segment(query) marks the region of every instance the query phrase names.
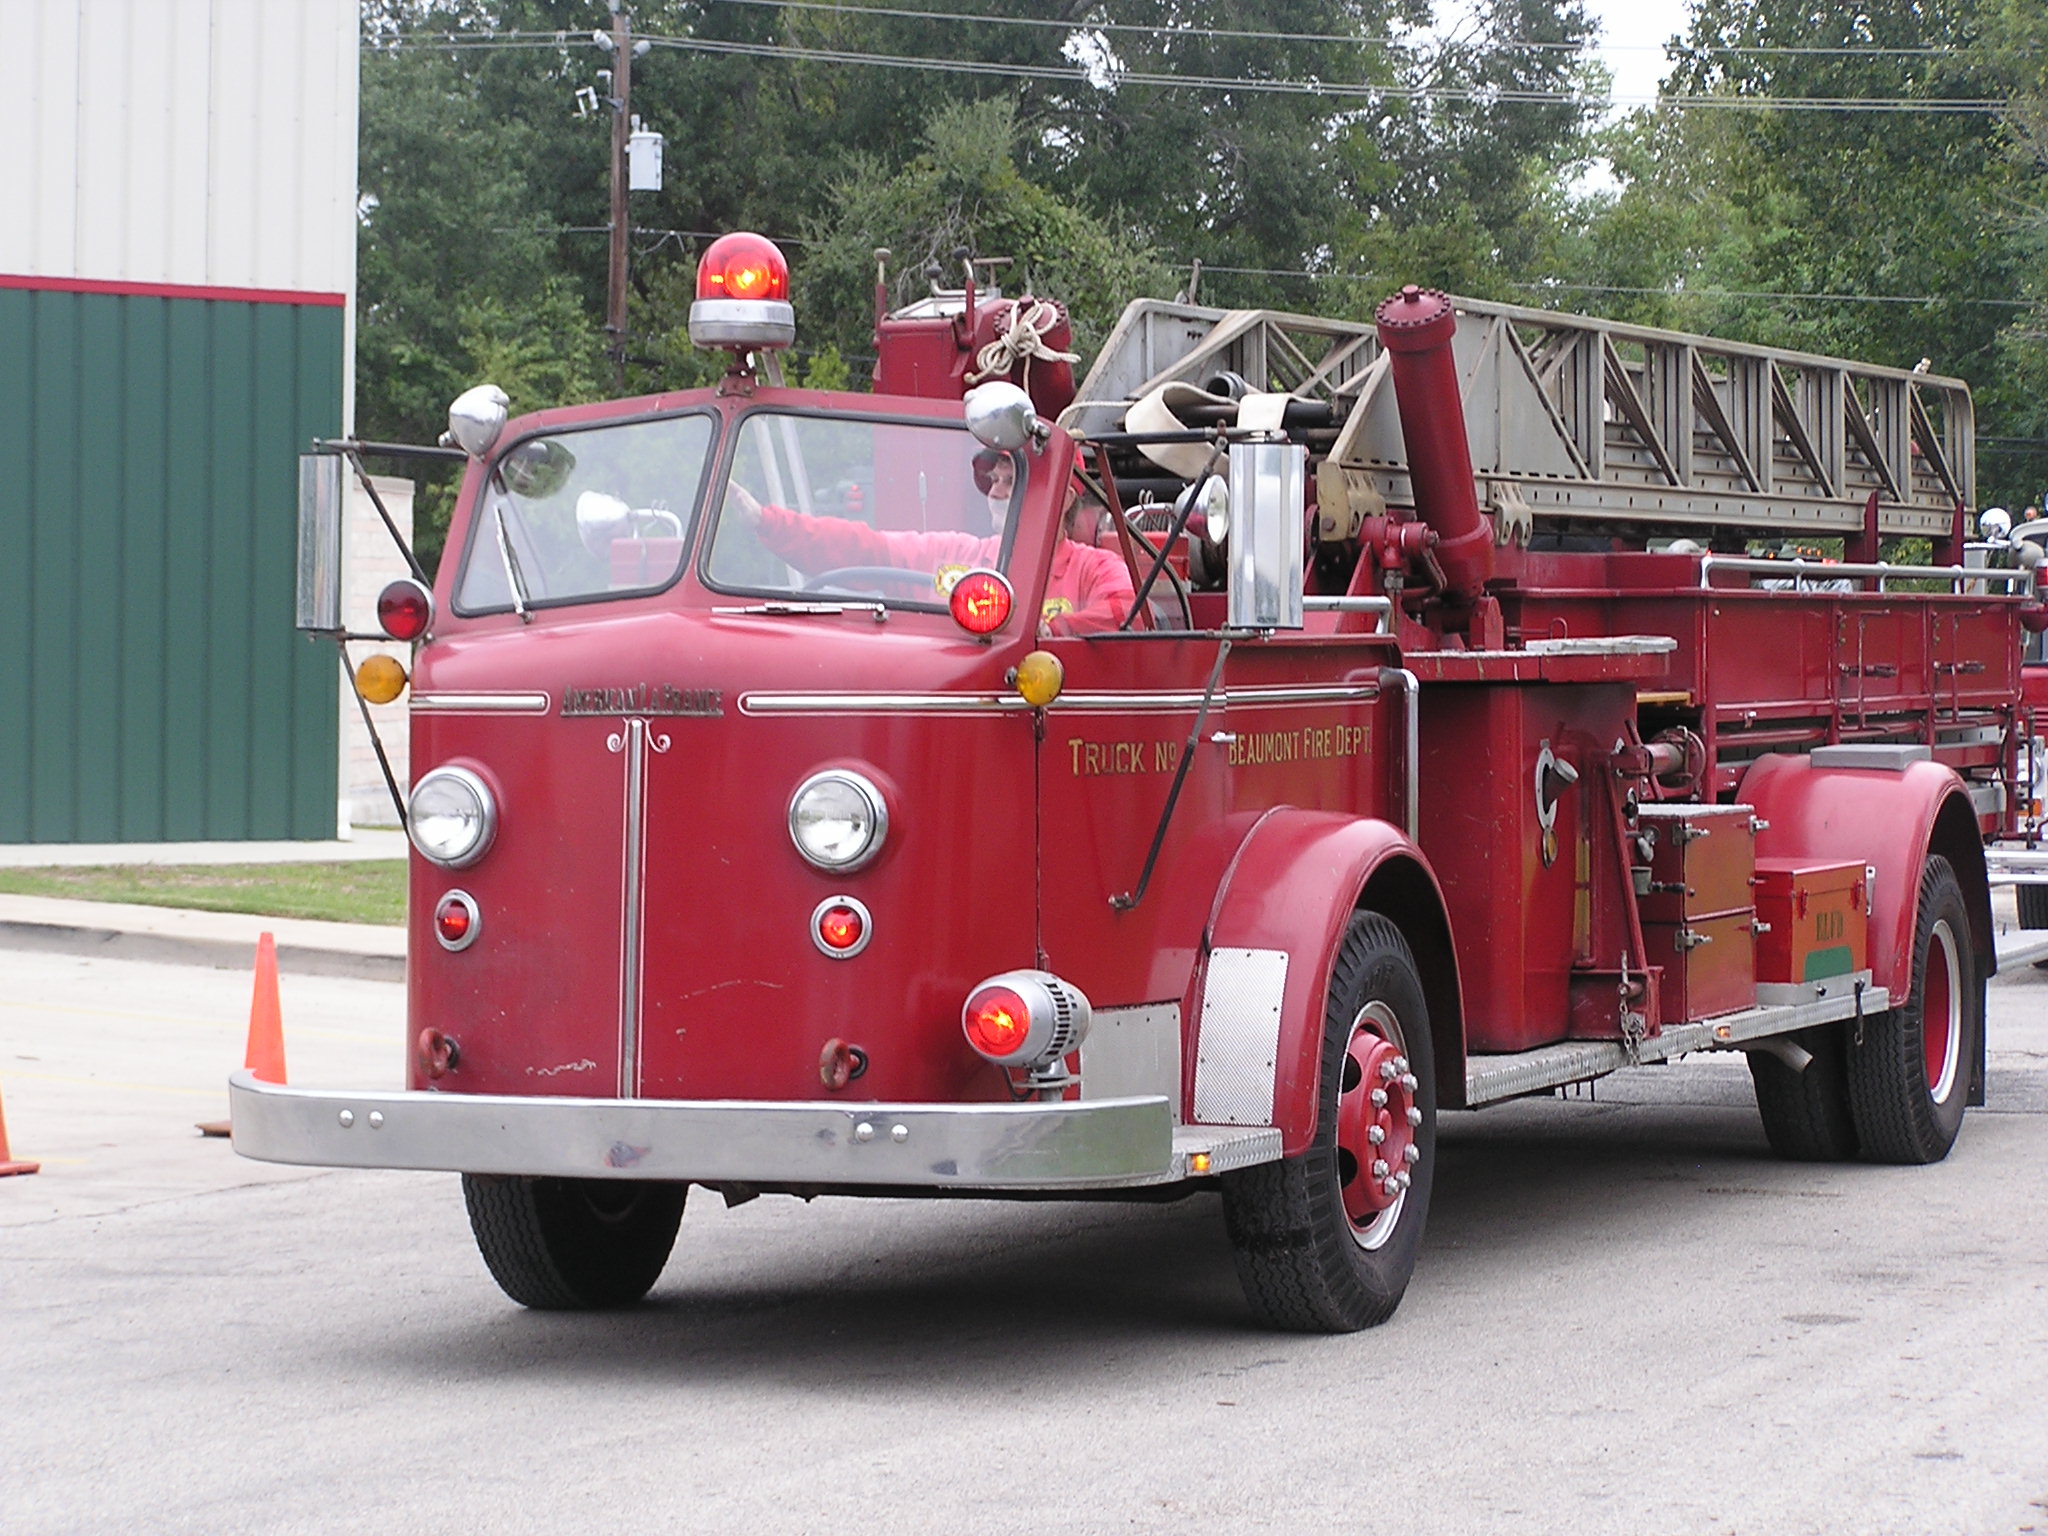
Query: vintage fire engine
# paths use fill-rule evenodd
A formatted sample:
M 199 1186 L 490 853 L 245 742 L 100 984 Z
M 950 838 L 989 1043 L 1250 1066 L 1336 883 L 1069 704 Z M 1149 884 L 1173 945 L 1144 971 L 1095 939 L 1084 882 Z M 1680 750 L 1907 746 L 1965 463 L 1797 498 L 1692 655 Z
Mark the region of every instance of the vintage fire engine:
M 410 1083 L 404 1091 L 319 1092 L 234 1079 L 236 1149 L 278 1162 L 459 1171 L 480 1251 L 506 1293 L 532 1307 L 629 1303 L 660 1276 L 691 1184 L 738 1202 L 763 1193 L 1119 1197 L 1215 1191 L 1253 1310 L 1279 1328 L 1346 1331 L 1386 1319 L 1409 1281 L 1430 1201 L 1439 1117 L 1706 1050 L 1746 1052 L 1768 1141 L 1790 1158 L 1938 1161 L 1983 1091 L 1985 980 L 1995 967 L 1984 839 L 2012 828 L 2021 755 L 2020 624 L 2041 618 L 2029 570 L 1962 569 L 1973 447 L 1970 396 L 1958 381 L 1404 289 L 1367 324 L 1144 300 L 1129 308 L 1077 391 L 1058 305 L 961 287 L 877 320 L 877 387 L 867 396 L 782 387 L 775 352 L 794 336 L 782 257 L 759 236 L 727 236 L 704 256 L 692 334 L 733 357 L 718 387 L 508 418 L 502 394 L 479 387 L 450 413 L 467 469 L 439 578 L 386 591 L 382 622 L 417 647 L 412 668 Z M 301 625 L 339 635 L 334 509 L 351 444 L 334 444 L 303 468 Z M 1059 573 L 1107 556 L 1129 576 L 1128 614 L 1082 627 Z M 1838 562 L 1753 558 L 1759 541 L 1842 539 Z M 1931 539 L 1931 564 L 1884 564 L 1882 542 Z M 1077 484 L 1108 510 L 1069 524 Z

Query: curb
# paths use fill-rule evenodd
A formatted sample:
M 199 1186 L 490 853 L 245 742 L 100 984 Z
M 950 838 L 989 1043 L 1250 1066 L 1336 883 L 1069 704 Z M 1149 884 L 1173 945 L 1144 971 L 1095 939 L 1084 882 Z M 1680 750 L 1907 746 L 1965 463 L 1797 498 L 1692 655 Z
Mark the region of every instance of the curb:
M 89 925 L 0 920 L 0 947 L 160 963 L 190 964 L 237 971 L 249 969 L 251 946 L 244 941 L 123 930 Z M 296 974 L 394 982 L 403 982 L 407 964 L 402 956 L 366 953 L 279 942 L 276 947 L 279 969 Z

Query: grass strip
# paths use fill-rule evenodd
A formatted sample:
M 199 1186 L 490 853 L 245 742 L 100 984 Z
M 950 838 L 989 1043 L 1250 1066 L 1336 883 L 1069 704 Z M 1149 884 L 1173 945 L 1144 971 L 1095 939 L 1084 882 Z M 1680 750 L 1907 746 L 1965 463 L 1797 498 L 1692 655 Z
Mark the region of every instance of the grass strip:
M 0 893 L 395 926 L 405 921 L 406 864 L 404 860 L 364 860 L 327 863 L 220 865 L 138 865 L 0 869 Z

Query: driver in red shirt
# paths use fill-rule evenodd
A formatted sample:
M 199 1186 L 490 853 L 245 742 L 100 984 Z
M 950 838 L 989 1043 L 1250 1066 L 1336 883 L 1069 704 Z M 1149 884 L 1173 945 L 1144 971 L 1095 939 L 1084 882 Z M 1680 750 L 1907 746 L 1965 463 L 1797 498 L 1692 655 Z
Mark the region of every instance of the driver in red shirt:
M 736 481 L 731 484 L 731 504 L 752 522 L 762 545 L 794 567 L 812 574 L 841 567 L 867 565 L 933 571 L 936 584 L 974 568 L 997 568 L 1014 485 L 1015 465 L 1006 455 L 990 454 L 976 458 L 976 479 L 987 495 L 993 534 L 982 538 L 965 532 L 880 530 L 846 519 L 813 517 L 779 506 L 763 504 Z M 1077 478 L 1070 482 L 1060 539 L 1054 553 L 1039 625 L 1040 636 L 1093 634 L 1117 629 L 1131 609 L 1134 591 L 1128 568 L 1117 554 L 1078 539 L 1091 538 L 1103 508 Z

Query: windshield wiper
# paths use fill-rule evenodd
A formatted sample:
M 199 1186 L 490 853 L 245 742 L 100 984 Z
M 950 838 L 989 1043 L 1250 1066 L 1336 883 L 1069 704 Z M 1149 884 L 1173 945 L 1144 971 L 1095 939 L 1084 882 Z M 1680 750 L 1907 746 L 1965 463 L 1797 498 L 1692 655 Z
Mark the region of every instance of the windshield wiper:
M 504 501 L 498 500 L 493 505 L 499 549 L 511 592 L 515 610 L 523 623 L 530 623 L 532 618 L 530 602 L 517 557 L 513 549 L 504 514 Z
M 888 617 L 886 605 L 879 601 L 814 603 L 772 602 L 742 606 L 719 606 L 711 610 L 714 615 L 750 615 L 805 616 L 820 614 L 842 614 L 848 612 L 862 612 L 871 614 L 877 623 L 886 622 Z

